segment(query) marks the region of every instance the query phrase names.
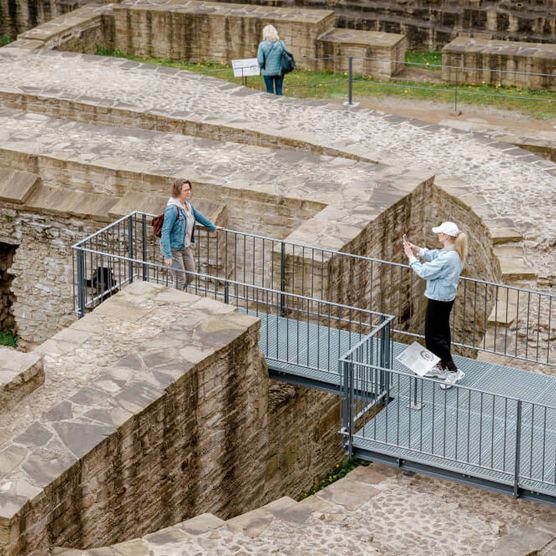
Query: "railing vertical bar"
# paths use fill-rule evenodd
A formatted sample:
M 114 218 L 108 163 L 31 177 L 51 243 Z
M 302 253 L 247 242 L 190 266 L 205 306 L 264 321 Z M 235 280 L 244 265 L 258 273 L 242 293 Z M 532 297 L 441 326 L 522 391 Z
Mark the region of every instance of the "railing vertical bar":
M 518 497 L 519 493 L 520 464 L 521 444 L 521 437 L 522 415 L 522 401 L 518 399 L 517 404 L 516 427 L 515 449 L 514 472 L 514 482 L 513 493 L 514 497 Z
M 469 464 L 470 458 L 470 447 L 471 425 L 471 415 L 472 411 L 471 394 L 471 390 L 468 390 L 468 412 L 467 435 L 467 458 L 466 460 Z
M 481 465 L 482 457 L 482 436 L 483 414 L 483 392 L 480 392 L 480 401 L 479 422 L 479 466 Z
M 542 455 L 541 478 L 543 483 L 545 479 L 545 470 L 546 448 L 546 432 L 547 412 L 547 408 L 548 407 L 544 406 L 543 424 L 543 432 Z
M 503 445 L 503 471 L 507 470 L 506 469 L 506 459 L 507 437 L 507 421 L 508 400 L 505 396 L 504 399 L 504 422 Z
M 531 404 L 532 411 L 531 424 L 530 443 L 529 466 L 529 476 L 532 477 L 532 470 L 533 454 L 534 438 L 535 416 L 535 404 Z
M 459 432 L 459 424 L 460 406 L 459 408 L 460 402 L 459 398 L 460 396 L 460 388 L 456 386 L 456 410 L 455 412 L 456 416 L 456 420 L 455 447 L 455 458 L 457 461 L 458 457 L 458 452 Z

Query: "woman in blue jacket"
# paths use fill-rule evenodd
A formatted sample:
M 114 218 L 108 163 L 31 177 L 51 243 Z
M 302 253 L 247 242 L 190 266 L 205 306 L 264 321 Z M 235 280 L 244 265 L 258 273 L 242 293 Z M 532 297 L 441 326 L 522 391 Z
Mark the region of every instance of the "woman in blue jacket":
M 281 62 L 282 58 L 282 53 L 286 48 L 284 41 L 280 40 L 276 28 L 272 25 L 268 25 L 263 28 L 263 40 L 258 47 L 257 60 L 266 85 L 266 92 L 272 94 L 282 96 L 283 78 Z
M 174 287 L 183 291 L 195 278 L 190 272 L 196 272 L 195 263 L 192 250 L 192 245 L 195 240 L 195 225 L 197 221 L 212 232 L 219 228 L 191 204 L 192 186 L 190 180 L 178 179 L 172 185 L 172 196 L 168 201 L 164 214 L 164 219 L 161 234 L 161 247 L 165 265 L 171 267 L 174 275 Z
M 425 335 L 426 347 L 441 359 L 438 365 L 431 371 L 429 376 L 435 376 L 445 381 L 440 387 L 447 390 L 464 377 L 464 373 L 457 369 L 452 357 L 450 347 L 451 341 L 449 319 L 456 295 L 459 278 L 467 257 L 468 245 L 467 237 L 454 222 L 444 222 L 440 226 L 432 228 L 443 248 L 432 250 L 415 246 L 404 237 L 404 250 L 409 259 L 410 266 L 415 273 L 426 281 L 426 288 L 425 295 L 428 299 L 425 320 Z M 425 262 L 421 264 L 415 256 L 421 257 Z

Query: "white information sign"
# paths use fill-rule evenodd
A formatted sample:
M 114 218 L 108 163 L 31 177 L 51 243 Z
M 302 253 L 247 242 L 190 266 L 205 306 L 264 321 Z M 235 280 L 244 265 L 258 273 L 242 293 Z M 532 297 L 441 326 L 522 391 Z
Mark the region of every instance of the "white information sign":
M 249 59 L 244 59 L 232 60 L 232 65 L 233 69 L 234 77 L 240 77 L 255 76 L 260 75 L 260 69 L 258 63 L 257 58 L 253 58 Z
M 426 375 L 441 359 L 415 341 L 400 354 L 396 358 L 397 360 L 416 374 L 420 376 Z

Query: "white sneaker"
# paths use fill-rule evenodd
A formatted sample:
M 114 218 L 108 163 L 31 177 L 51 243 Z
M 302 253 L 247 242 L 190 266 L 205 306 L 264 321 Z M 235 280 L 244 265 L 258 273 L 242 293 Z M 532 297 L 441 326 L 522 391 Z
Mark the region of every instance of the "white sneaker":
M 426 373 L 425 377 L 437 378 L 441 380 L 445 380 L 447 376 L 448 372 L 438 364 Z
M 464 378 L 465 373 L 460 370 L 456 372 L 447 372 L 446 375 L 445 382 L 439 385 L 441 389 L 448 389 L 452 388 L 454 384 L 455 384 Z

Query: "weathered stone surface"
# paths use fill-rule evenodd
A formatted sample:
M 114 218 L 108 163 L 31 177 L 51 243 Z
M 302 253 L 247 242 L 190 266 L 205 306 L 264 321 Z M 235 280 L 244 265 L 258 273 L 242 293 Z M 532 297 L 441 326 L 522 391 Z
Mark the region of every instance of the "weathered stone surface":
M 348 57 L 353 57 L 353 63 L 352 68 L 355 73 L 388 79 L 398 73 L 404 68 L 405 54 L 407 46 L 407 41 L 404 35 L 391 33 L 382 33 L 374 31 L 365 31 L 349 29 L 334 29 L 319 37 L 317 45 L 317 56 L 325 59 L 316 62 L 317 69 L 340 72 L 348 71 Z
M 195 518 L 143 538 L 103 549 L 107 551 L 122 547 L 131 552 L 137 546 L 142 551 L 146 545 L 153 556 L 168 554 L 221 554 L 225 556 L 241 553 L 266 556 L 269 552 L 294 556 L 301 554 L 352 554 L 358 556 L 381 554 L 427 556 L 431 554 L 447 554 L 458 556 L 477 554 L 523 555 L 532 553 L 551 556 L 556 536 L 543 526 L 547 521 L 556 521 L 555 511 L 541 504 L 513 500 L 507 496 L 490 494 L 484 491 L 416 475 L 409 476 L 377 463 L 347 474 L 342 483 L 368 487 L 351 491 L 352 507 L 325 501 L 336 496 L 329 491 L 337 489 L 337 482 L 299 503 L 284 498 L 226 522 L 209 515 L 201 516 L 206 522 L 211 516 L 215 526 L 185 538 L 182 533 Z M 66 556 L 96 556 L 96 550 L 75 553 L 61 549 L 53 552 Z M 442 534 L 441 528 L 451 526 L 451 535 Z M 363 483 L 365 477 L 372 482 L 374 488 Z M 270 513 L 270 508 L 285 510 Z M 291 518 L 297 514 L 301 519 Z
M 284 491 L 296 497 L 309 486 L 342 456 L 337 397 L 299 388 L 278 406 L 271 404 L 266 367 L 258 346 L 258 319 L 236 312 L 232 306 L 145 282 L 137 282 L 108 300 L 95 311 L 39 346 L 48 380 L 29 403 L 0 416 L 0 524 L 7 533 L 0 537 L 0 548 L 10 555 L 55 544 L 83 547 L 106 544 L 153 532 L 148 539 L 127 542 L 98 552 L 120 554 L 148 553 L 148 546 L 168 547 L 218 528 L 222 522 L 213 516 L 201 516 L 177 530 L 156 530 L 201 512 L 215 512 L 226 518 L 273 500 Z M 263 515 L 302 525 L 308 512 L 287 499 L 272 503 Z
M 538 529 L 533 526 L 524 526 L 526 527 L 516 528 L 500 539 L 493 550 L 492 554 L 496 556 L 519 556 L 531 554 L 539 554 L 541 550 L 554 540 L 556 535 Z
M 229 63 L 231 59 L 250 58 L 256 55 L 258 44 L 262 38 L 261 33 L 264 24 L 272 23 L 279 29 L 280 36 L 295 55 L 300 67 L 311 67 L 316 52 L 317 38 L 332 27 L 334 22 L 334 12 L 327 10 L 310 10 L 296 7 L 280 8 L 239 4 L 184 0 L 178 3 L 165 0 L 132 0 L 114 5 L 114 43 L 116 47 L 135 54 L 175 59 L 186 59 L 197 62 L 209 60 Z M 207 28 L 211 29 L 210 33 L 205 32 Z
M 37 186 L 39 181 L 37 176 L 31 173 L 8 169 L 4 168 L 0 168 L 0 200 L 19 204 L 25 202 Z
M 477 38 L 459 37 L 442 48 L 443 79 L 448 82 L 464 84 L 476 84 L 487 83 L 495 85 L 513 86 L 528 88 L 543 88 L 556 91 L 556 45 L 536 43 L 488 40 Z
M 22 353 L 11 348 L 0 346 L 0 412 L 6 412 L 14 406 L 25 396 L 41 385 L 44 381 L 44 373 L 41 355 Z

